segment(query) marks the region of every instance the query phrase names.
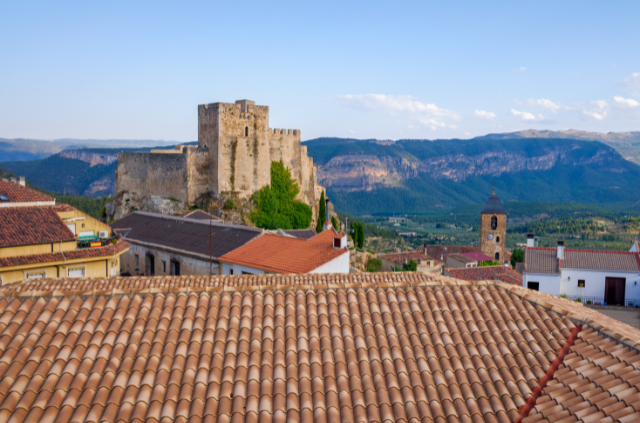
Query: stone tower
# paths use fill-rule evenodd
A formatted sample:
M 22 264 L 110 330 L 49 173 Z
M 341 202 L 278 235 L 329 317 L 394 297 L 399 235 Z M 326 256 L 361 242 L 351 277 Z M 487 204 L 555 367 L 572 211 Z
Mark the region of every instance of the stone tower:
M 507 213 L 504 209 L 501 200 L 496 196 L 495 187 L 491 196 L 490 196 L 481 212 L 481 241 L 480 239 L 481 252 L 491 257 L 498 262 L 503 263 L 505 259 L 506 231 Z

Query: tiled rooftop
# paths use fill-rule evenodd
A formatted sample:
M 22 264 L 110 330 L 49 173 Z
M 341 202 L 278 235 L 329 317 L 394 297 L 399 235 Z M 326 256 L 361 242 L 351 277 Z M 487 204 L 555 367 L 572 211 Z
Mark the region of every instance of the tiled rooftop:
M 523 284 L 523 276 L 509 267 L 499 265 L 497 266 L 489 266 L 465 268 L 447 268 L 446 271 L 454 278 L 469 281 L 494 280 L 500 280 L 520 286 Z
M 463 254 L 459 254 L 453 253 L 455 254 L 449 254 L 448 257 L 449 258 L 456 260 L 462 263 L 469 263 L 478 262 L 478 260 L 476 259 Z
M 338 234 L 331 228 L 322 232 L 309 239 L 303 239 L 266 234 L 230 252 L 219 258 L 220 261 L 241 265 L 276 273 L 288 274 L 292 273 L 297 274 L 308 273 L 348 252 L 346 248 L 337 249 L 333 247 L 333 240 Z
M 55 206 L 34 206 L 34 207 L 0 208 L 0 247 L 49 243 L 74 240 L 75 236 L 58 215 Z
M 420 251 L 424 254 L 430 257 L 445 261 L 448 254 L 457 254 L 471 252 L 476 252 L 480 250 L 480 247 L 462 246 L 453 246 L 431 245 L 424 244 L 424 245 L 416 249 L 416 251 Z
M 506 284 L 471 283 L 433 275 L 399 273 L 377 274 L 143 278 L 77 279 L 27 281 L 0 289 L 0 421 L 181 422 L 470 422 L 513 422 L 527 403 L 539 396 L 527 422 L 613 417 L 632 418 L 640 381 L 636 381 L 640 359 L 636 350 L 640 332 L 570 301 Z M 558 353 L 576 333 L 575 320 L 587 324 L 560 365 Z M 552 370 L 554 375 L 540 396 L 540 381 Z
M 478 251 L 474 252 L 471 252 L 461 253 L 461 255 L 471 258 L 478 262 L 491 261 L 493 260 L 493 258 L 489 256 Z
M 408 252 L 395 253 L 383 254 L 379 255 L 378 257 L 398 263 L 404 263 L 412 260 L 419 264 L 421 260 L 433 260 L 426 255 L 419 251 L 410 251 Z
M 10 203 L 46 202 L 55 202 L 54 198 L 40 192 L 13 182 L 1 179 L 0 180 L 0 195 L 6 195 Z
M 219 217 L 211 215 L 211 214 L 205 211 L 201 210 L 192 210 L 194 211 L 190 211 L 183 215 L 184 218 L 200 220 L 204 220 L 223 221 Z
M 131 245 L 125 241 L 121 241 L 116 244 L 110 244 L 104 247 L 80 249 L 70 251 L 54 253 L 20 256 L 0 258 L 0 268 L 28 264 L 43 263 L 84 258 L 107 256 L 111 256 L 126 251 Z
M 611 251 L 584 250 L 568 249 L 564 249 L 564 259 L 560 261 L 557 258 L 557 248 L 527 247 L 525 251 L 525 271 L 529 273 L 559 273 L 561 267 L 567 268 L 584 269 L 607 270 L 632 271 L 636 272 L 640 271 L 640 257 L 638 253 L 629 252 Z

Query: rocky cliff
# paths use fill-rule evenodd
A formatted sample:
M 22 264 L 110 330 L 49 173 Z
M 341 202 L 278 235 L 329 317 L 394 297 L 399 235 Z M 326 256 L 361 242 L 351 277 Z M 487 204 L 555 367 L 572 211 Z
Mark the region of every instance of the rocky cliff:
M 66 149 L 68 150 L 61 151 L 58 155 L 65 158 L 79 160 L 89 164 L 92 166 L 101 165 L 108 165 L 117 161 L 117 154 L 107 154 L 95 153 L 88 149 Z

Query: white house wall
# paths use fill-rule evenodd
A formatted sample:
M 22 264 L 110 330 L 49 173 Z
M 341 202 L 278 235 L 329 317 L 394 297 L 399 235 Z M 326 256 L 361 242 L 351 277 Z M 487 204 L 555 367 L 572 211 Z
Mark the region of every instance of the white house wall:
M 133 276 L 144 275 L 146 270 L 146 258 L 147 252 L 155 256 L 155 275 L 159 276 L 166 275 L 170 275 L 170 260 L 177 260 L 180 264 L 180 271 L 181 275 L 209 275 L 209 260 L 198 260 L 191 257 L 138 245 L 132 244 L 128 252 L 123 253 L 121 257 L 121 271 L 128 272 Z M 215 259 L 212 263 L 211 273 L 215 275 L 219 274 L 219 264 Z M 139 265 L 136 266 L 135 255 L 139 256 Z M 166 262 L 165 271 L 162 270 L 162 262 Z
M 562 280 L 560 284 L 560 294 L 565 294 L 568 296 L 589 297 L 604 298 L 605 294 L 605 283 L 606 277 L 622 278 L 626 278 L 625 299 L 635 299 L 640 300 L 640 272 L 622 272 L 578 269 L 562 269 Z M 578 280 L 585 280 L 585 288 L 578 288 Z
M 561 283 L 561 278 L 559 274 L 543 274 L 525 273 L 523 279 L 523 286 L 528 288 L 528 282 L 539 282 L 539 291 L 553 295 L 559 296 L 561 292 L 560 293 Z
M 331 261 L 311 271 L 310 273 L 349 273 L 350 267 L 350 253 L 347 249 L 347 252 L 338 257 Z
M 245 273 L 250 274 L 255 274 L 257 275 L 267 273 L 263 270 L 253 268 L 236 264 L 228 263 L 223 263 L 222 266 L 224 275 L 231 275 L 230 270 L 234 269 L 233 270 L 233 275 L 241 275 Z

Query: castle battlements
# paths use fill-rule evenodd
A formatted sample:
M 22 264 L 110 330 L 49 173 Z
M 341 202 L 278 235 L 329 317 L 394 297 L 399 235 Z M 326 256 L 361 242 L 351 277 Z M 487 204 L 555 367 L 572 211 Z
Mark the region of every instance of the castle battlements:
M 300 186 L 299 199 L 316 209 L 319 197 L 313 160 L 307 155 L 307 147 L 301 145 L 301 131 L 297 129 L 269 128 L 269 106 L 256 105 L 252 100 L 243 99 L 232 103 L 211 103 L 198 105 L 198 146 L 177 145 L 175 149 L 154 150 L 150 153 L 120 153 L 116 184 L 117 195 L 124 193 L 133 193 L 142 198 L 148 195 L 170 197 L 192 205 L 197 198 L 206 193 L 217 196 L 223 193 L 232 193 L 246 199 L 270 182 L 270 163 L 277 160 L 288 167 Z

